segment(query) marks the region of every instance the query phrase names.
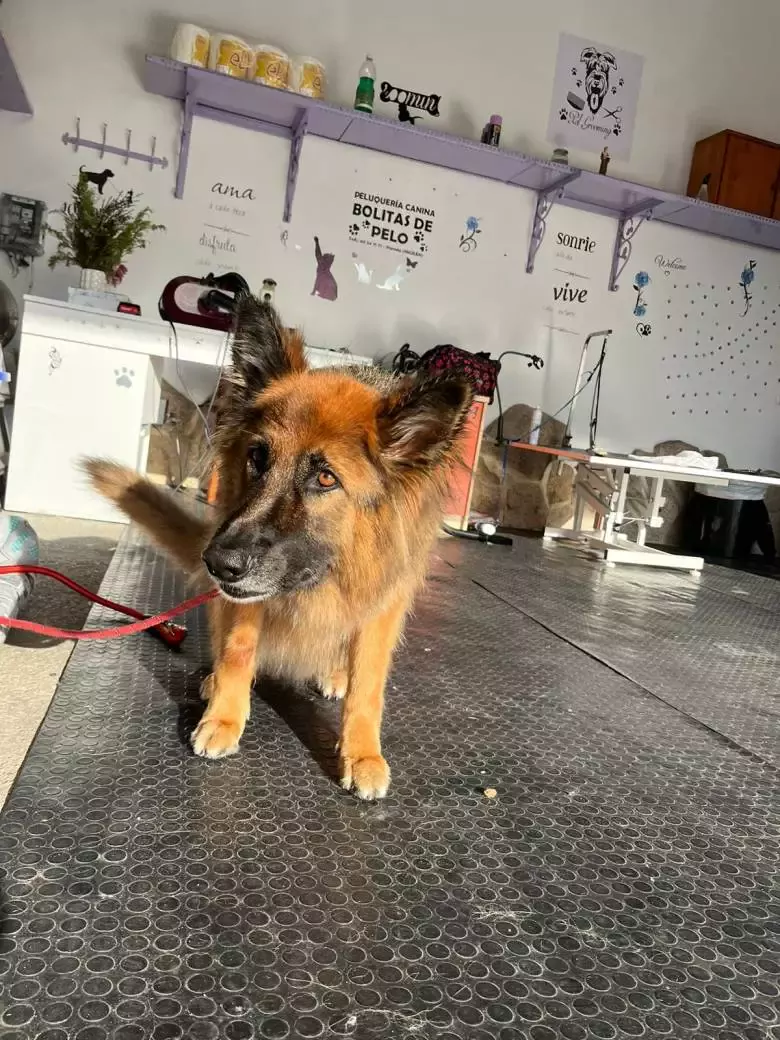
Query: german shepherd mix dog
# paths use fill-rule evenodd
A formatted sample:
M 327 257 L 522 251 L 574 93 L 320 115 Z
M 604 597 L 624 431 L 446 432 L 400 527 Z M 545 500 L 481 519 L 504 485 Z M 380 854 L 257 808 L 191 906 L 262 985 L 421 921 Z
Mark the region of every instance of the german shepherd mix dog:
M 327 697 L 343 698 L 339 751 L 342 784 L 365 800 L 385 797 L 391 773 L 381 751 L 380 732 L 385 682 L 413 598 L 424 579 L 428 556 L 439 527 L 448 471 L 457 459 L 457 442 L 472 399 L 471 387 L 459 378 L 396 377 L 370 368 L 308 370 L 301 334 L 284 329 L 272 307 L 247 296 L 239 308 L 230 373 L 214 439 L 219 485 L 215 522 L 201 519 L 181 508 L 171 495 L 132 471 L 109 461 L 87 460 L 84 464 L 94 486 L 144 529 L 192 575 L 207 573 L 222 595 L 209 604 L 214 666 L 203 686 L 208 705 L 191 739 L 196 754 L 213 759 L 235 753 L 250 712 L 250 691 L 256 671 L 297 680 L 316 680 Z

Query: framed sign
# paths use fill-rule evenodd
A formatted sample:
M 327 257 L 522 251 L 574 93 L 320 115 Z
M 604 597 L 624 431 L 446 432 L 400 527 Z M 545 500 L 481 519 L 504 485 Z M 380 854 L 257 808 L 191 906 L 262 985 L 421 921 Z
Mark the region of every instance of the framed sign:
M 606 147 L 610 156 L 627 159 L 630 155 L 644 60 L 642 56 L 618 50 L 588 39 L 561 33 L 557 57 L 548 127 L 548 139 L 557 147 L 573 148 L 600 153 Z

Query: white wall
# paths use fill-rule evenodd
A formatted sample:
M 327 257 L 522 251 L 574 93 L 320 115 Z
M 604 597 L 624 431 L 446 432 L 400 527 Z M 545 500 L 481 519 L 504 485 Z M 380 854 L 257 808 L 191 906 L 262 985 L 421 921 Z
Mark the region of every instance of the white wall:
M 200 0 L 163 0 L 164 14 L 149 0 L 110 5 L 96 0 L 5 0 L 0 21 L 37 114 L 31 121 L 0 112 L 0 187 L 60 204 L 80 165 L 100 166 L 95 153 L 74 153 L 59 140 L 80 115 L 83 135 L 97 137 L 105 120 L 110 141 L 123 143 L 126 126 L 133 129 L 133 147 L 145 151 L 152 135 L 173 164 L 165 172 L 111 159 L 117 187 L 138 190 L 169 230 L 131 260 L 125 290 L 153 314 L 161 286 L 175 274 L 199 271 L 210 259 L 200 244 L 216 180 L 251 183 L 258 197 L 236 220 L 246 235 L 224 267 L 238 267 L 256 284 L 267 274 L 279 281 L 278 302 L 289 321 L 303 324 L 310 342 L 381 356 L 409 340 L 418 351 L 445 341 L 494 352 L 512 348 L 542 352 L 548 363 L 541 375 L 507 358 L 502 384 L 506 404 L 519 399 L 555 410 L 570 395 L 582 334 L 608 324 L 616 329 L 605 371 L 601 428 L 605 448 L 649 447 L 660 437 L 678 436 L 727 451 L 731 464 L 780 467 L 773 337 L 754 324 L 778 305 L 780 258 L 760 255 L 758 282 L 768 287 L 738 330 L 761 381 L 759 415 L 753 382 L 735 368 L 700 376 L 683 373 L 684 355 L 699 354 L 682 302 L 690 279 L 716 287 L 698 311 L 700 336 L 721 335 L 719 322 L 748 256 L 742 247 L 650 225 L 638 241 L 620 293 L 606 292 L 615 222 L 556 208 L 533 277 L 524 273 L 533 197 L 523 191 L 317 140 L 306 141 L 288 244 L 280 240 L 287 147 L 283 141 L 206 122 L 196 124 L 185 200 L 172 198 L 180 111 L 176 104 L 144 93 L 139 72 L 145 53 L 165 53 L 177 19 L 212 25 L 211 7 Z M 582 34 L 646 56 L 632 158 L 609 172 L 682 191 L 694 140 L 727 126 L 768 137 L 776 135 L 774 99 L 780 75 L 772 52 L 780 15 L 774 0 L 752 1 L 749 16 L 727 0 L 656 1 L 653 5 L 606 0 L 585 8 L 576 0 L 543 5 L 493 0 L 489 26 L 474 25 L 474 5 L 461 1 L 388 5 L 290 0 L 284 6 L 233 1 L 225 28 L 322 58 L 329 70 L 329 97 L 348 105 L 363 52 L 373 49 L 381 77 L 445 96 L 441 128 L 474 136 L 490 112 L 503 112 L 505 145 L 545 156 L 548 103 L 559 30 Z M 395 270 L 400 254 L 355 248 L 347 232 L 355 189 L 431 206 L 437 213 L 428 251 L 397 292 L 382 291 L 357 279 L 352 251 L 383 280 Z M 334 304 L 313 296 L 312 235 L 334 254 L 340 297 Z M 555 268 L 576 270 L 588 288 L 587 305 L 550 310 L 554 288 L 567 279 Z M 650 271 L 650 338 L 637 336 L 631 280 L 638 269 Z M 61 269 L 52 272 L 38 262 L 34 291 L 61 298 L 78 273 Z M 593 255 L 566 260 L 554 246 L 558 231 L 589 235 L 598 241 Z M 676 387 L 696 378 L 703 392 L 738 394 L 729 410 L 701 407 Z M 457 246 L 468 215 L 481 218 L 479 249 L 465 254 Z M 653 263 L 656 255 L 683 257 L 688 271 L 665 276 Z M 597 157 L 584 155 L 571 158 L 593 168 Z M 13 288 L 26 290 L 21 274 Z

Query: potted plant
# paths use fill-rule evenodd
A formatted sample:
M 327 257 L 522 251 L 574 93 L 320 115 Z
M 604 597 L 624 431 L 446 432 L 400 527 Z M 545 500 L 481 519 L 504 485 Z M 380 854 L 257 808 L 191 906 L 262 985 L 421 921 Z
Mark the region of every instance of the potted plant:
M 82 268 L 80 286 L 86 289 L 104 289 L 107 283 L 118 285 L 127 270 L 124 261 L 134 250 L 145 248 L 148 235 L 153 231 L 164 230 L 164 225 L 153 223 L 150 207 L 137 207 L 133 191 L 120 192 L 107 198 L 97 197 L 83 177 L 72 188 L 72 199 L 56 211 L 64 219 L 62 231 L 49 225 L 47 229 L 57 241 L 57 247 L 48 262 L 51 269 L 60 264 Z

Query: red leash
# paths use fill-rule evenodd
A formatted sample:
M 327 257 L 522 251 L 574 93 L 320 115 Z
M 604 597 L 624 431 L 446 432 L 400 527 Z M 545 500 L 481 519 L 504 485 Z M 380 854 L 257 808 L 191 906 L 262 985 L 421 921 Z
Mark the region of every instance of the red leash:
M 110 639 L 133 634 L 148 630 L 171 647 L 178 647 L 186 636 L 186 630 L 183 626 L 171 624 L 171 619 L 184 614 L 219 595 L 218 590 L 214 589 L 187 600 L 177 607 L 153 616 L 144 615 L 133 608 L 122 605 L 98 595 L 62 574 L 47 567 L 32 565 L 9 565 L 0 567 L 0 574 L 33 574 L 52 578 L 90 601 L 136 619 L 133 623 L 121 625 L 111 628 L 87 631 L 61 629 L 29 621 L 0 617 L 0 626 L 31 632 L 40 635 L 61 639 L 88 640 Z

